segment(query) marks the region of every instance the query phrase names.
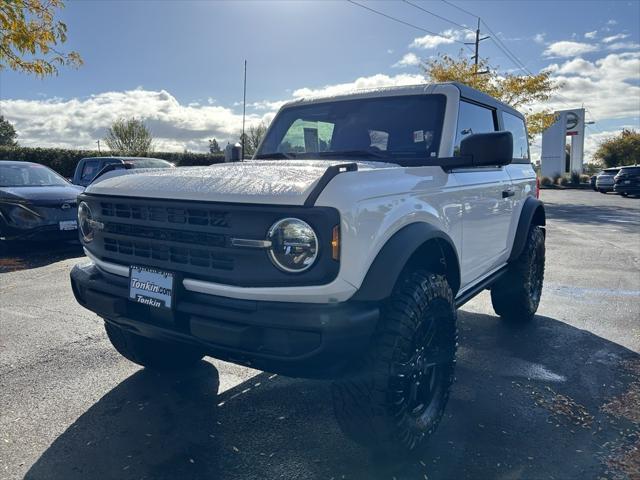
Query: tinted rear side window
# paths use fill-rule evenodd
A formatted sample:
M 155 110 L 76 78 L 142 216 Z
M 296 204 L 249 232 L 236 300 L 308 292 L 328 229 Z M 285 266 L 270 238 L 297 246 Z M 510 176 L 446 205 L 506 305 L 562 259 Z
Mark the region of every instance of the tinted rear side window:
M 472 134 L 485 133 L 496 131 L 496 125 L 495 110 L 465 101 L 461 101 L 459 106 L 458 119 L 454 149 L 455 156 L 459 153 L 460 143 L 464 138 Z
M 640 174 L 640 167 L 626 167 L 620 170 L 622 171 L 619 172 L 626 174 Z
M 503 123 L 504 130 L 511 132 L 513 137 L 513 157 L 514 163 L 529 163 L 529 151 L 528 140 L 524 120 L 507 112 L 502 112 Z

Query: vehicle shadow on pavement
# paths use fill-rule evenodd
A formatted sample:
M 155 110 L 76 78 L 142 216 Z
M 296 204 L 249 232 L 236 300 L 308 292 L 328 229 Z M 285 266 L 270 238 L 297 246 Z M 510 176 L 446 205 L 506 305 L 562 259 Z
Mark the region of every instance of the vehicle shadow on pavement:
M 443 422 L 428 444 L 412 460 L 374 457 L 342 436 L 333 417 L 328 382 L 291 379 L 263 373 L 217 396 L 218 370 L 204 361 L 193 373 L 162 376 L 141 369 L 105 395 L 52 443 L 27 473 L 26 479 L 142 478 L 155 479 L 296 479 L 333 478 L 363 479 L 542 478 L 594 478 L 616 476 L 606 470 L 640 468 L 631 451 L 640 439 L 640 355 L 604 339 L 551 318 L 538 316 L 531 326 L 512 327 L 490 315 L 460 312 L 460 343 L 457 378 Z
M 52 263 L 71 258 L 80 257 L 84 255 L 82 247 L 79 241 L 57 241 L 53 242 L 24 242 L 8 245 L 10 246 L 0 244 L 0 273 L 36 268 L 48 265 Z

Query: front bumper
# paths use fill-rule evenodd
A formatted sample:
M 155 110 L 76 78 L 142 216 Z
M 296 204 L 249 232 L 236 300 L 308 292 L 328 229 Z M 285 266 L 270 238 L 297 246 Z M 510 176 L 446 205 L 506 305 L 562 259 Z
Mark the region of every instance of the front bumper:
M 78 302 L 107 321 L 146 337 L 169 341 L 176 341 L 190 344 L 213 357 L 263 370 L 297 377 L 324 378 L 339 376 L 353 359 L 364 353 L 374 332 L 379 314 L 379 305 L 366 302 L 345 302 L 333 304 L 307 304 L 231 299 L 179 289 L 176 293 L 175 308 L 171 311 L 165 311 L 130 301 L 128 297 L 128 279 L 102 271 L 93 263 L 75 266 L 70 274 L 73 292 Z
M 614 186 L 613 191 L 617 193 L 636 194 L 640 194 L 640 184 L 636 183 L 626 184 L 620 183 L 616 183 Z
M 605 192 L 609 192 L 613 191 L 614 187 L 614 184 L 612 183 L 610 184 L 596 184 L 596 189 L 599 191 Z
M 45 241 L 64 240 L 78 240 L 78 233 L 77 229 L 71 230 L 60 230 L 58 223 L 49 225 L 38 226 L 33 228 L 17 228 L 8 224 L 0 218 L 0 239 L 8 241 L 23 240 Z

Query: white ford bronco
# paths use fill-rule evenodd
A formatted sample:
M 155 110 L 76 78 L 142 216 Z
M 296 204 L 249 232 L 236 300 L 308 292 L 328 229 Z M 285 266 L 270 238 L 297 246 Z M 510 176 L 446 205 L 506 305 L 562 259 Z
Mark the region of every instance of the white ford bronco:
M 509 322 L 530 322 L 540 302 L 544 271 L 545 211 L 539 200 L 535 174 L 530 163 L 526 127 L 521 113 L 467 86 L 449 83 L 373 90 L 332 97 L 296 100 L 281 107 L 252 161 L 180 169 L 112 171 L 101 176 L 79 197 L 79 229 L 89 263 L 76 266 L 71 273 L 71 284 L 77 301 L 103 318 L 109 339 L 125 358 L 156 370 L 194 368 L 205 355 L 276 373 L 300 377 L 333 379 L 333 399 L 338 422 L 349 437 L 376 450 L 413 450 L 436 428 L 445 408 L 453 380 L 457 340 L 456 309 L 487 288 L 496 313 Z

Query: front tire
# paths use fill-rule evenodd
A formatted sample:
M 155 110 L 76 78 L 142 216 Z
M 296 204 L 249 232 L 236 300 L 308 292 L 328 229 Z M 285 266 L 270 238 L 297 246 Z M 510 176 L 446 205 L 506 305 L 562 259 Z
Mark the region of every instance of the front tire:
M 360 444 L 377 451 L 404 453 L 412 451 L 425 441 L 438 425 L 448 400 L 453 380 L 457 342 L 456 315 L 452 291 L 444 276 L 417 270 L 401 279 L 382 309 L 382 315 L 368 353 L 349 375 L 331 385 L 335 416 L 345 434 Z
M 105 329 L 109 339 L 116 350 L 127 359 L 141 366 L 160 371 L 181 370 L 192 368 L 198 364 L 204 355 L 200 352 L 186 345 L 161 341 L 142 337 L 105 321 Z
M 491 288 L 491 298 L 494 311 L 505 320 L 514 323 L 526 323 L 533 318 L 538 308 L 542 291 L 545 263 L 545 239 L 543 229 L 538 226 L 532 226 L 529 232 L 525 246 L 519 257 L 509 265 L 508 270 Z

